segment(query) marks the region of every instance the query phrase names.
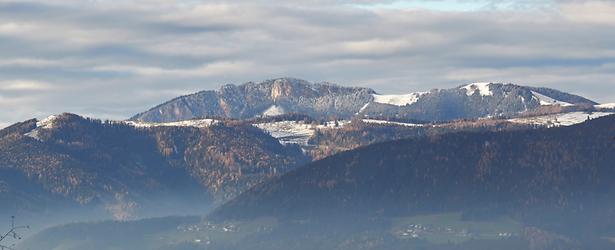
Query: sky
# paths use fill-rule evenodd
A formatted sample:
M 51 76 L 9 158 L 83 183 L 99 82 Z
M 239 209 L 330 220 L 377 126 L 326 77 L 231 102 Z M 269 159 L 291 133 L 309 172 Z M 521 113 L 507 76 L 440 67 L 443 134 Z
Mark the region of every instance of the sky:
M 10 1 L 0 0 L 0 128 L 21 121 L 66 112 L 104 119 L 124 119 L 174 97 L 233 83 L 256 82 L 281 77 L 294 77 L 316 82 L 327 81 L 342 85 L 370 87 L 380 93 L 405 93 L 458 86 L 470 82 L 500 82 L 549 87 L 581 95 L 599 102 L 615 102 L 615 14 L 615 1 L 535 0 L 407 0 L 309 0 L 287 1 L 258 0 L 216 1 L 181 0 L 75 0 Z

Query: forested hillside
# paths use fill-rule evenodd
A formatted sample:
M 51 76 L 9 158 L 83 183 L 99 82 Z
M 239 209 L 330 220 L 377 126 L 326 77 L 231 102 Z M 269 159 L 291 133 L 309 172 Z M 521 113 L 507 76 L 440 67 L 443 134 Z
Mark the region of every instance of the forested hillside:
M 556 211 L 563 214 L 575 214 L 569 218 L 579 218 L 578 214 L 612 214 L 615 170 L 612 164 L 615 160 L 615 116 L 607 116 L 575 126 L 549 129 L 490 132 L 462 132 L 381 143 L 338 154 L 313 163 L 289 173 L 273 181 L 257 186 L 216 210 L 212 218 L 228 219 L 273 216 L 284 218 L 320 218 L 357 215 L 364 217 L 384 215 L 389 216 L 411 215 L 429 212 L 465 211 L 465 216 L 495 216 L 499 214 L 512 214 L 520 218 L 530 218 L 541 211 Z M 577 230 L 584 226 L 615 225 L 613 220 L 593 218 L 597 221 L 577 225 Z M 534 219 L 537 224 L 554 221 Z
M 171 207 L 176 202 L 183 204 L 209 204 L 215 201 L 222 201 L 235 195 L 249 186 L 304 163 L 307 159 L 297 148 L 281 146 L 277 140 L 250 126 L 229 126 L 221 124 L 207 128 L 162 127 L 158 128 L 137 128 L 121 123 L 87 119 L 71 114 L 63 114 L 47 121 L 39 122 L 38 126 L 34 120 L 15 125 L 1 131 L 0 146 L 0 170 L 18 177 L 14 178 L 3 175 L 2 195 L 17 209 L 33 208 L 46 209 L 46 206 L 26 205 L 17 205 L 21 202 L 39 202 L 57 197 L 63 197 L 82 206 L 98 204 L 118 218 L 128 218 L 148 209 L 157 200 L 167 201 Z M 11 208 L 3 207 L 4 212 L 10 212 Z M 165 204 L 156 204 L 155 209 Z

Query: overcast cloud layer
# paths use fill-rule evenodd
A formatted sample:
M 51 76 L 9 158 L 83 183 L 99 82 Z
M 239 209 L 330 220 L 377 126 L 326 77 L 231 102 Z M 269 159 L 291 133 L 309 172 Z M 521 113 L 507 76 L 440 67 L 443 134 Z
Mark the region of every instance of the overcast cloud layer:
M 600 102 L 615 102 L 615 4 L 607 1 L 447 1 L 398 1 L 306 0 L 283 4 L 262 0 L 244 2 L 169 0 L 147 1 L 15 1 L 0 1 L 0 127 L 31 118 L 64 112 L 71 112 L 98 118 L 123 119 L 176 96 L 206 89 L 217 89 L 221 84 L 257 81 L 288 76 L 314 81 L 329 81 L 344 85 L 368 86 L 382 93 L 408 92 L 451 87 L 474 81 L 506 82 L 555 88 L 582 95 Z

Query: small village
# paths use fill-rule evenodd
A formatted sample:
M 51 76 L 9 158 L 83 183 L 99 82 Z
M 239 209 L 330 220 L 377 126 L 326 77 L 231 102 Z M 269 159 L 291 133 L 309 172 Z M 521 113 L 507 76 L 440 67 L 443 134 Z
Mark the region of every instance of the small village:
M 410 224 L 406 226 L 399 229 L 394 232 L 395 236 L 401 239 L 418 239 L 425 238 L 431 236 L 445 236 L 459 238 L 475 239 L 484 238 L 492 238 L 505 239 L 510 238 L 514 236 L 519 236 L 515 233 L 509 232 L 477 233 L 465 228 L 458 228 L 451 226 L 435 226 L 437 227 L 420 224 Z

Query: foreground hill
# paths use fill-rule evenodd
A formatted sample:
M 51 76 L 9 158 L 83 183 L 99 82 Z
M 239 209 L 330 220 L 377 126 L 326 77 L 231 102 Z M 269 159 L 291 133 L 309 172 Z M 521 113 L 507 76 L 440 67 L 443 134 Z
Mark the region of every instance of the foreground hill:
M 528 113 L 554 113 L 591 108 L 603 109 L 611 106 L 594 106 L 598 103 L 579 96 L 547 88 L 539 88 L 499 83 L 473 83 L 449 89 L 435 89 L 430 91 L 405 94 L 382 95 L 369 88 L 351 87 L 344 87 L 329 83 L 311 83 L 303 80 L 290 78 L 279 78 L 258 83 L 250 82 L 239 85 L 226 85 L 217 90 L 204 91 L 176 98 L 132 117 L 131 120 L 146 122 L 170 122 L 202 117 L 217 117 L 243 119 L 292 113 L 304 114 L 319 119 L 326 118 L 347 119 L 357 116 L 366 117 L 389 117 L 399 119 L 411 119 L 429 121 L 448 121 L 458 119 L 473 119 L 485 117 L 512 117 Z
M 298 148 L 284 146 L 270 136 L 251 126 L 229 126 L 221 124 L 204 128 L 173 127 L 137 128 L 123 123 L 98 121 L 71 114 L 63 114 L 40 121 L 32 120 L 17 124 L 0 131 L 0 195 L 9 206 L 3 206 L 0 212 L 7 213 L 53 209 L 52 204 L 61 207 L 96 207 L 106 211 L 119 219 L 166 209 L 179 213 L 189 206 L 194 212 L 217 200 L 222 201 L 257 183 L 301 164 L 308 160 Z
M 216 219 L 249 219 L 267 216 L 294 219 L 312 219 L 338 217 L 403 216 L 439 212 L 464 211 L 466 216 L 481 216 L 486 217 L 508 214 L 539 224 L 543 223 L 551 225 L 547 218 L 537 219 L 535 215 L 548 210 L 550 214 L 570 214 L 570 221 L 583 213 L 585 222 L 575 225 L 576 230 L 587 233 L 594 229 L 615 228 L 613 217 L 600 217 L 614 213 L 615 183 L 611 181 L 615 176 L 615 116 L 608 116 L 573 126 L 549 129 L 493 132 L 455 133 L 381 143 L 338 154 L 305 166 L 267 183 L 257 186 L 217 209 L 210 217 Z

